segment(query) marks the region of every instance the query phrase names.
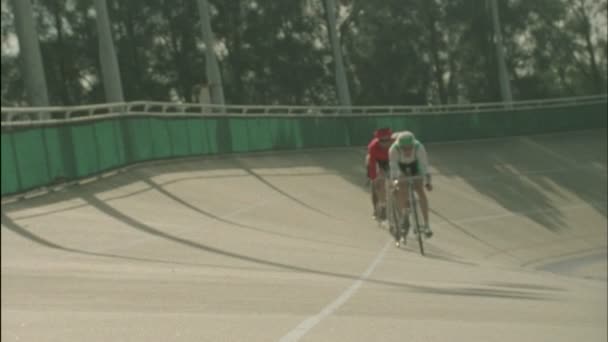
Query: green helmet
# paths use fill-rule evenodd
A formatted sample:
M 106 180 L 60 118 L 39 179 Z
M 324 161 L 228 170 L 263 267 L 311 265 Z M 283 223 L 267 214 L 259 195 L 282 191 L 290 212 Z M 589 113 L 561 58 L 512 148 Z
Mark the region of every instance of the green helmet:
M 398 136 L 397 141 L 397 143 L 399 147 L 411 146 L 415 144 L 415 139 L 414 135 L 410 132 L 405 131 L 407 132 L 403 132 Z

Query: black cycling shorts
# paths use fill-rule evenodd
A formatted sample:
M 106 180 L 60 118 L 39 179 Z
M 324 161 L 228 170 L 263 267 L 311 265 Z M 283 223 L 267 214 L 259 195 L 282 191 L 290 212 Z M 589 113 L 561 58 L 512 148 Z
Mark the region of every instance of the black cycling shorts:
M 388 174 L 390 170 L 389 167 L 389 161 L 387 160 L 377 160 L 377 164 L 379 169 L 380 169 L 386 174 Z
M 418 176 L 419 174 L 418 164 L 417 161 L 415 161 L 411 163 L 400 163 L 398 164 L 403 176 Z

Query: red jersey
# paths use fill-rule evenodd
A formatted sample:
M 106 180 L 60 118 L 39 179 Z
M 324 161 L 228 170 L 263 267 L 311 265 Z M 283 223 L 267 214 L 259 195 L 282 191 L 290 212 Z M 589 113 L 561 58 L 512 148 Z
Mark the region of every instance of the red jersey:
M 388 162 L 389 158 L 389 149 L 391 145 L 390 143 L 385 147 L 383 147 L 378 138 L 374 138 L 368 145 L 368 152 L 369 158 L 368 165 L 368 177 L 373 180 L 376 178 L 377 174 L 377 165 L 376 165 L 378 161 L 384 162 Z M 393 140 L 391 138 L 391 143 Z

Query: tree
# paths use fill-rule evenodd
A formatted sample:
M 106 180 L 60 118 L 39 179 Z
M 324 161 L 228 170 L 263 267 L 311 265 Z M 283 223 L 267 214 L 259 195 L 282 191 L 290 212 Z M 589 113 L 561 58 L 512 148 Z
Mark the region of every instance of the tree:
M 456 0 L 340 0 L 337 20 L 353 105 L 419 105 L 447 103 L 501 101 L 490 13 L 484 1 Z M 330 49 L 322 0 L 242 0 L 228 1 L 210 0 L 217 50 L 227 104 L 285 104 L 318 105 L 335 103 L 337 97 Z M 608 70 L 607 0 L 498 0 L 508 69 L 514 98 L 518 100 L 605 93 Z M 107 0 L 122 81 L 126 100 L 197 101 L 197 90 L 206 80 L 205 59 L 197 8 L 194 0 Z M 92 0 L 42 0 L 33 2 L 51 104 L 70 105 L 103 102 L 96 28 Z M 1 93 L 3 106 L 24 104 L 24 92 L 19 69 L 11 7 L 7 0 L 2 0 L 2 82 Z

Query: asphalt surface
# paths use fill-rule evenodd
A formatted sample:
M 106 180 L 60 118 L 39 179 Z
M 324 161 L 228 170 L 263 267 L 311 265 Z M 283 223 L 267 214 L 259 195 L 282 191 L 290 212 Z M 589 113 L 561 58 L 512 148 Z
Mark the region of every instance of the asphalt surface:
M 607 341 L 607 257 L 607 165 L 606 130 L 573 133 L 427 145 L 436 189 L 429 194 L 434 237 L 426 241 L 427 255 L 421 257 L 412 238 L 405 248 L 395 248 L 386 230 L 371 219 L 371 208 L 363 166 L 365 149 L 337 149 L 192 159 L 140 165 L 111 176 L 19 201 L 3 201 L 1 239 L 1 341 L 510 341 Z

